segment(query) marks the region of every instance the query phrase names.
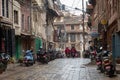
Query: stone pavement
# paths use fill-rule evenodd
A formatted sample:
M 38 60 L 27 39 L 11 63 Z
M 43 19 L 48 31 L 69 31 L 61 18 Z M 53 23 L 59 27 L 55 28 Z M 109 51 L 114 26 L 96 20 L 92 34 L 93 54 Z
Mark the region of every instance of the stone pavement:
M 106 77 L 104 74 L 100 73 L 96 70 L 96 66 L 95 65 L 87 64 L 91 61 L 88 59 L 72 58 L 68 58 L 63 59 L 57 59 L 48 63 L 49 64 L 40 65 L 42 64 L 36 63 L 35 65 L 28 67 L 20 66 L 16 65 L 18 66 L 11 66 L 11 67 L 7 69 L 7 71 L 0 75 L 0 80 L 120 80 L 120 77 L 119 76 L 112 78 Z

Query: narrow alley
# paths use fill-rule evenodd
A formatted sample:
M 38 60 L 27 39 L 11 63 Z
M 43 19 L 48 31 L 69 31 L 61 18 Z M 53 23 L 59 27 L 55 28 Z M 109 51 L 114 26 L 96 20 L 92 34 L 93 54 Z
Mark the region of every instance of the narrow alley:
M 64 59 L 57 59 L 48 63 L 49 64 L 45 64 L 43 65 L 38 63 L 34 64 L 34 66 L 27 67 L 21 66 L 16 66 L 18 67 L 13 66 L 13 68 L 7 69 L 7 71 L 0 75 L 0 80 L 120 80 L 119 78 L 120 78 L 119 76 L 112 78 L 107 77 L 103 74 L 96 70 L 96 66 L 88 63 L 91 61 L 89 59 L 75 58 L 66 58 Z

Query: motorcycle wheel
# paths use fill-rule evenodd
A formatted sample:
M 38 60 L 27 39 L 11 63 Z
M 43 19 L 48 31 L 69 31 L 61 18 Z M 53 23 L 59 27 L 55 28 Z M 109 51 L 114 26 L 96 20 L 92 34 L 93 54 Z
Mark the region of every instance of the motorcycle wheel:
M 29 63 L 27 63 L 24 65 L 28 67 L 29 65 Z
M 45 59 L 45 63 L 48 64 L 48 59 Z

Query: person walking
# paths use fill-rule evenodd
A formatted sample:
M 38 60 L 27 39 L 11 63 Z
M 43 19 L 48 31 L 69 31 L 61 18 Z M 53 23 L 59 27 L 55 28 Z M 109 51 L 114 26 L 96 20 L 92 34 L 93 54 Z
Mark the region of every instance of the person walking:
M 70 57 L 70 50 L 67 46 L 65 50 L 66 57 Z
M 74 59 L 76 53 L 78 52 L 76 51 L 75 47 L 72 47 L 71 50 L 71 55 Z

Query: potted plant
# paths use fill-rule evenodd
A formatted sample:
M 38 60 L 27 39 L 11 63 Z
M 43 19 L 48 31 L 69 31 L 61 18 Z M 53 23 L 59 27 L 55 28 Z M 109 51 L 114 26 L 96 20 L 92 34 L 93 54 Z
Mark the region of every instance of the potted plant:
M 23 56 L 20 56 L 19 60 L 18 58 L 18 64 L 19 62 L 21 66 L 23 62 Z

